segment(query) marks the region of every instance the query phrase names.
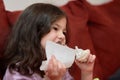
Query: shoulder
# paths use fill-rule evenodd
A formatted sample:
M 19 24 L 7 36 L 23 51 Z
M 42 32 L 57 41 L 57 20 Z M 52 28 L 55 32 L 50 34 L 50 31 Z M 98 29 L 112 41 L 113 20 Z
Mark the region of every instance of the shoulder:
M 32 75 L 28 77 L 29 76 L 21 75 L 19 72 L 13 71 L 13 73 L 10 73 L 9 69 L 7 67 L 7 69 L 3 78 L 3 80 L 42 80 L 42 79 L 39 75 L 35 73 Z

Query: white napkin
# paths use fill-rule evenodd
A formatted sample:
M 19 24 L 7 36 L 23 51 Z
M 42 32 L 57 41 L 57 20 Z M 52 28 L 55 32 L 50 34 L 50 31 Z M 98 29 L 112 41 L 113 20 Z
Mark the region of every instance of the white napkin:
M 56 58 L 58 60 L 64 64 L 65 64 L 66 68 L 67 68 L 71 67 L 75 59 L 75 49 L 70 48 L 66 46 L 61 45 L 50 41 L 47 41 L 46 46 L 46 52 L 47 60 L 42 62 L 42 64 L 40 68 L 40 70 L 46 70 L 47 68 L 48 62 L 52 55 L 54 55 Z

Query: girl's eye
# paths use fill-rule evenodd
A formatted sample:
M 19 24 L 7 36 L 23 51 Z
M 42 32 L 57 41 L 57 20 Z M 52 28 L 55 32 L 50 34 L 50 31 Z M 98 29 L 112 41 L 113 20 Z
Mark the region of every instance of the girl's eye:
M 59 29 L 57 27 L 53 27 L 53 29 L 57 31 Z
M 66 32 L 64 32 L 63 33 L 66 37 Z

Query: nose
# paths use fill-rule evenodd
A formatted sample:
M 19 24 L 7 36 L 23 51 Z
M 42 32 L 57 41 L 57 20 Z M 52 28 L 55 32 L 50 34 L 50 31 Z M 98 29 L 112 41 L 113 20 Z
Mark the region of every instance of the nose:
M 60 31 L 59 33 L 58 31 L 58 38 L 61 40 L 65 40 L 65 36 L 63 32 L 64 31 Z

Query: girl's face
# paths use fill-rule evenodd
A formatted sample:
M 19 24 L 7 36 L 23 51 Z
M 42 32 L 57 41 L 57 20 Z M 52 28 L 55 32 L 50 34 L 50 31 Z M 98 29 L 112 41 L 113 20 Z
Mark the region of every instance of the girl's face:
M 41 42 L 42 47 L 45 49 L 46 41 L 47 41 L 50 40 L 48 41 L 53 41 L 53 42 L 61 44 L 61 45 L 65 45 L 66 41 L 66 36 L 65 38 L 66 30 L 66 23 L 67 25 L 66 17 L 65 19 L 64 17 L 60 19 L 55 22 L 51 25 L 51 29 L 49 33 L 42 37 Z

